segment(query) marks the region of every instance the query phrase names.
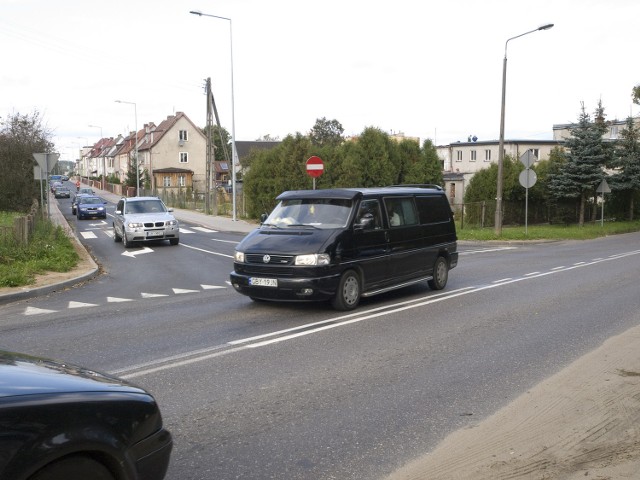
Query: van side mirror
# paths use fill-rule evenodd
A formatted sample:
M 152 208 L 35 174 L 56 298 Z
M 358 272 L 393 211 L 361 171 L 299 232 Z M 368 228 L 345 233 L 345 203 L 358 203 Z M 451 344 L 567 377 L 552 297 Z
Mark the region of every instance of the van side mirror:
M 358 230 L 370 230 L 374 228 L 374 217 L 372 213 L 367 213 L 360 217 L 354 226 Z
M 263 223 L 265 222 L 268 217 L 269 216 L 265 213 L 264 213 L 262 214 L 261 214 L 260 218 L 260 222 Z

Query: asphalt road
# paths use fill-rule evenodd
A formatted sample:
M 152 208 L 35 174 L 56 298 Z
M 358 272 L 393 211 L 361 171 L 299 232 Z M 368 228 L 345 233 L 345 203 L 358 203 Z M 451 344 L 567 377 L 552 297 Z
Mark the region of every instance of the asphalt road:
M 226 283 L 231 264 L 230 255 L 241 234 L 201 231 L 185 223 L 179 246 L 160 245 L 131 249 L 132 257 L 109 237 L 109 225 L 83 220 L 77 231 L 92 230 L 96 238 L 79 235 L 106 272 L 87 284 L 43 297 L 0 306 L 0 348 L 63 359 L 123 376 L 153 392 L 176 442 L 168 479 L 286 478 L 291 479 L 378 479 L 431 449 L 450 432 L 477 422 L 607 339 L 638 324 L 637 272 L 640 266 L 639 233 L 590 241 L 488 246 L 462 243 L 459 266 L 451 272 L 447 288 L 437 293 L 422 285 L 365 300 L 355 313 L 339 314 L 325 304 L 277 304 L 254 302 L 238 294 Z

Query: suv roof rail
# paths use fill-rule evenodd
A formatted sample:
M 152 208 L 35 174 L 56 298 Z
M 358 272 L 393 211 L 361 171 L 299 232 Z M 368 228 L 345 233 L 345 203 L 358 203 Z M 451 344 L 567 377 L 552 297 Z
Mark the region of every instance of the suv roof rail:
M 430 188 L 439 190 L 443 190 L 443 189 L 440 185 L 434 184 L 394 184 L 396 185 L 391 185 L 388 187 L 398 187 L 419 188 Z

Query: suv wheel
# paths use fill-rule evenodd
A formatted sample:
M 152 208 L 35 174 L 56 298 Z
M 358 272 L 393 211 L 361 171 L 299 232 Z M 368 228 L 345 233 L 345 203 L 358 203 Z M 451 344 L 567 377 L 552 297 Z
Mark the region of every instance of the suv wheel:
M 359 303 L 361 295 L 361 283 L 358 274 L 352 270 L 348 270 L 341 277 L 335 297 L 332 300 L 332 304 L 335 309 L 343 311 L 355 309 Z
M 113 225 L 113 238 L 115 243 L 120 242 L 122 241 L 122 237 L 120 235 L 119 236 L 115 227 L 115 225 Z

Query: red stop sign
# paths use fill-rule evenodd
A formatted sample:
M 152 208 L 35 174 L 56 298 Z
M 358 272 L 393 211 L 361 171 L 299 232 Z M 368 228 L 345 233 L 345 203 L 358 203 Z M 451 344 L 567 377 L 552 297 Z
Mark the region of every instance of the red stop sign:
M 306 165 L 306 170 L 309 176 L 314 177 L 318 177 L 323 174 L 324 169 L 324 165 L 321 159 L 316 156 L 312 156 L 307 160 Z

